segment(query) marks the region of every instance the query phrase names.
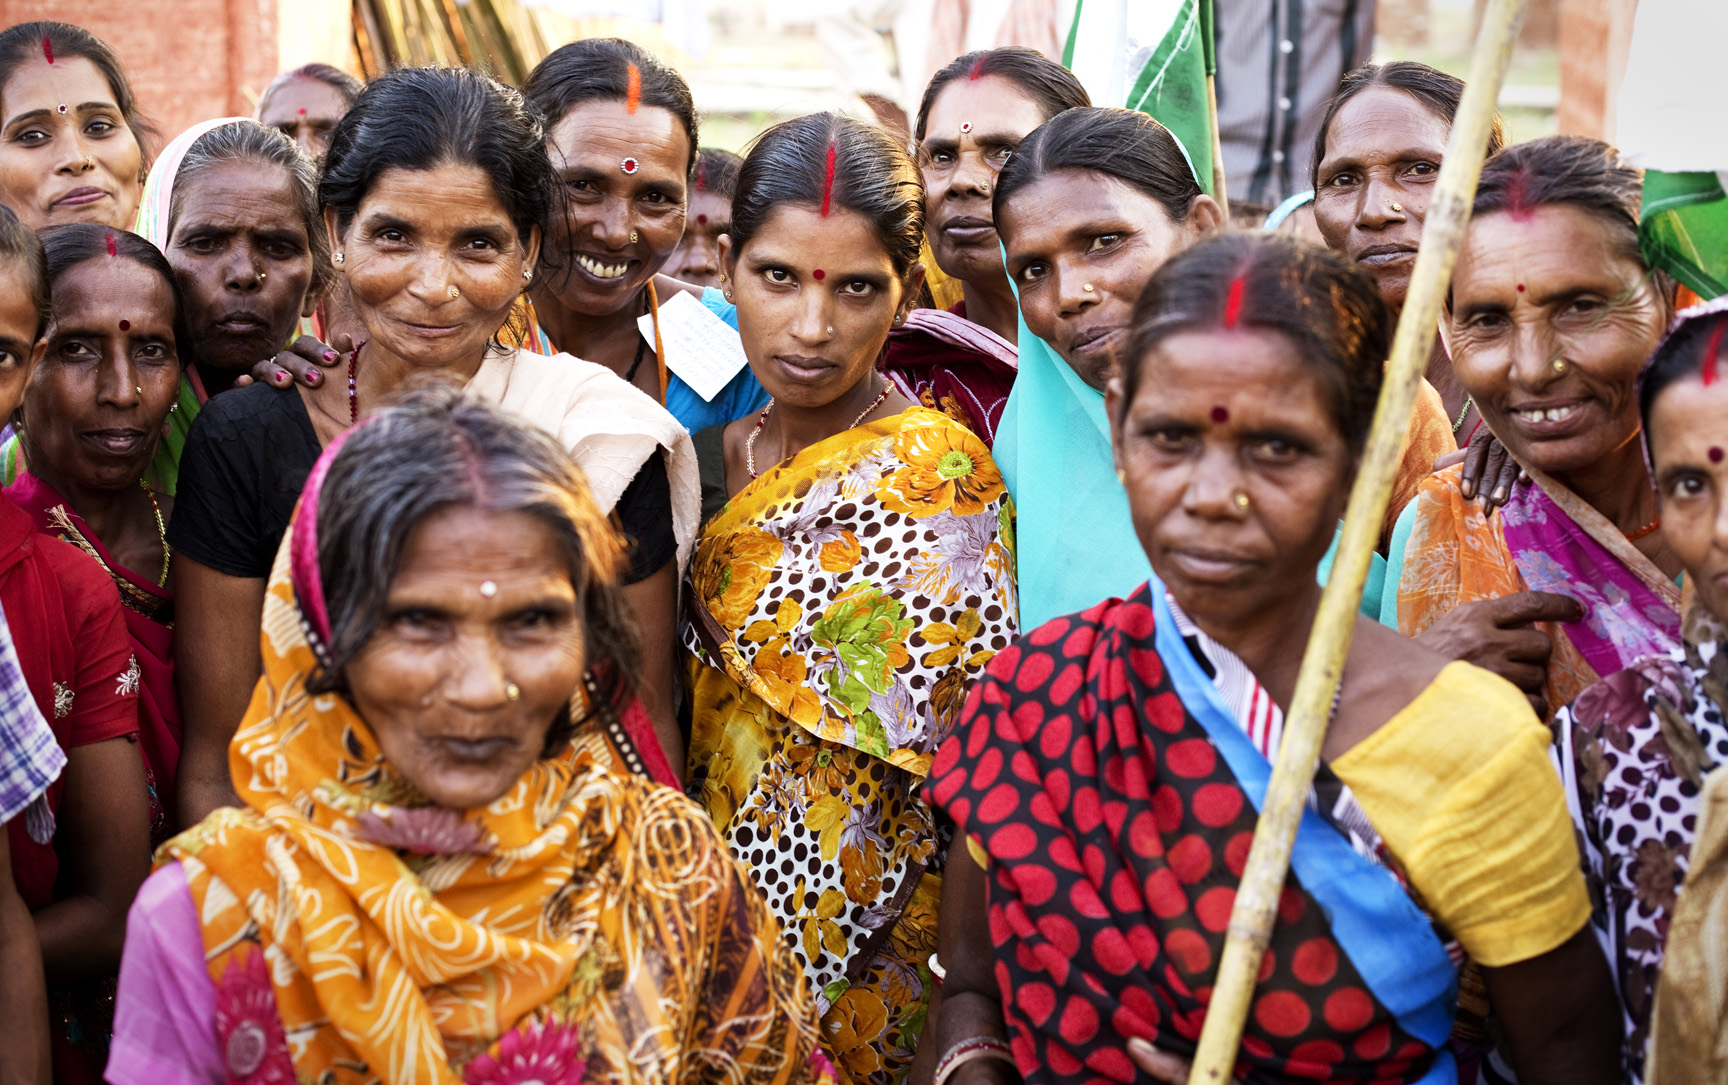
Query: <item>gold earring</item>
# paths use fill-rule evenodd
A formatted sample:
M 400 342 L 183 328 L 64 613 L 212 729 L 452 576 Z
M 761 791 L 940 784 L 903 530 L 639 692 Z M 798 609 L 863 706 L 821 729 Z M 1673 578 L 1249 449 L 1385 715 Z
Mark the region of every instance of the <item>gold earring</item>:
M 507 682 L 504 689 L 505 697 L 512 702 L 520 701 L 522 691 L 520 687 L 514 682 Z
M 1126 482 L 1126 475 L 1125 470 L 1118 468 L 1115 472 L 1119 482 L 1125 486 Z
M 722 272 L 719 275 L 719 281 L 724 284 L 727 280 L 727 276 L 726 273 Z

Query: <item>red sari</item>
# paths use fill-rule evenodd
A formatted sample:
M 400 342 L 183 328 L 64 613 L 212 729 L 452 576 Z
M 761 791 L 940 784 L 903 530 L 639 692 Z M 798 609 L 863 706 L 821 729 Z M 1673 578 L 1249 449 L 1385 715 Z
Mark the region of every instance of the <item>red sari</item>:
M 1019 369 L 1015 346 L 983 326 L 966 319 L 964 301 L 949 309 L 914 309 L 903 326 L 891 331 L 879 368 L 909 400 L 945 414 L 963 424 L 988 446 L 993 446 L 996 430 Z
M 166 812 L 173 800 L 183 731 L 174 681 L 173 595 L 150 579 L 119 564 L 68 501 L 26 469 L 3 493 L 34 520 L 37 530 L 67 542 L 95 561 L 118 589 L 125 625 L 140 672 L 138 686 L 138 733 L 151 794 L 153 847 L 167 838 L 171 821 Z

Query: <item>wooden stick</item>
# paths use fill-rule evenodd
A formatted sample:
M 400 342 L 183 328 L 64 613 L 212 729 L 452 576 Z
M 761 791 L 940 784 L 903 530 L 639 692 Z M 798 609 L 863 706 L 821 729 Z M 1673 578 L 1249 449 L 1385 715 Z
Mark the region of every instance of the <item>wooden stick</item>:
M 1442 168 L 1427 213 L 1423 235 L 1362 464 L 1347 509 L 1339 551 L 1305 651 L 1279 749 L 1229 923 L 1227 937 L 1189 1081 L 1198 1085 L 1217 1085 L 1231 1078 L 1262 958 L 1271 936 L 1295 838 L 1329 721 L 1330 707 L 1353 635 L 1361 593 L 1379 537 L 1418 388 L 1431 349 L 1445 292 L 1463 239 L 1501 87 L 1525 7 L 1525 0 L 1489 0 L 1475 49 L 1467 86 L 1451 131 Z
M 1219 125 L 1215 75 L 1209 73 L 1206 78 L 1210 124 L 1213 183 L 1213 190 L 1211 194 L 1218 204 L 1223 216 L 1223 224 L 1229 226 L 1230 214 L 1226 185 L 1226 178 Z

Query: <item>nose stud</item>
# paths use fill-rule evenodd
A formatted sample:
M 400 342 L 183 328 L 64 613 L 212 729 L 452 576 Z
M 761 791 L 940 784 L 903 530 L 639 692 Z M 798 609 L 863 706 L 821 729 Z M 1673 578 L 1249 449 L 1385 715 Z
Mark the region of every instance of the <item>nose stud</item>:
M 459 298 L 461 294 L 459 287 L 453 284 L 448 287 L 449 297 L 454 300 Z
M 1390 208 L 1395 212 L 1401 213 L 1404 210 L 1401 204 L 1397 203 L 1392 203 Z
M 1557 375 L 1563 374 L 1566 369 L 1566 362 L 1562 359 L 1556 358 L 1551 364 L 1552 371 Z
M 93 156 L 87 154 L 83 162 L 83 170 L 87 172 L 94 169 L 97 163 Z
M 514 682 L 507 682 L 504 690 L 507 700 L 514 702 L 520 701 L 522 689 Z
M 629 236 L 629 241 L 633 244 L 638 243 L 640 239 L 638 231 L 632 230 Z
M 1090 283 L 1082 284 L 1082 292 L 1091 293 L 1095 291 L 1094 285 Z
M 1249 495 L 1245 492 L 1238 492 L 1233 499 L 1237 508 L 1245 510 L 1249 507 L 1250 503 Z

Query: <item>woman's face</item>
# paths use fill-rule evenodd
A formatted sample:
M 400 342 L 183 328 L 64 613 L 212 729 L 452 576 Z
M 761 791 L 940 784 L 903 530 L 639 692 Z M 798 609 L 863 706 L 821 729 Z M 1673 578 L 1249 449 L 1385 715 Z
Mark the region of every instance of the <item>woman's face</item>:
M 246 373 L 260 360 L 274 356 L 286 343 L 306 308 L 313 271 L 307 225 L 287 169 L 262 162 L 227 162 L 183 179 L 175 203 L 176 215 L 165 253 L 175 270 L 193 340 L 192 356 L 203 366 Z
M 46 461 L 60 475 L 89 490 L 117 490 L 136 485 L 155 452 L 166 416 L 179 394 L 180 370 L 173 326 L 174 298 L 168 283 L 155 272 L 128 258 L 99 256 L 68 268 L 52 283 L 53 317 L 47 336 L 47 350 L 24 396 L 24 425 L 28 459 Z
M 1109 409 L 1116 460 L 1123 473 L 1136 532 L 1157 575 L 1195 620 L 1216 628 L 1237 624 L 1314 586 L 1314 569 L 1331 543 L 1354 476 L 1355 460 L 1333 419 L 1322 383 L 1286 337 L 1256 329 L 1230 332 L 1183 332 L 1162 340 L 1144 360 L 1134 398 L 1122 408 L 1119 382 L 1112 382 Z
M 610 314 L 635 301 L 639 291 L 668 260 L 684 233 L 690 144 L 682 124 L 669 109 L 642 105 L 632 114 L 623 101 L 586 101 L 575 106 L 551 129 L 552 161 L 565 185 L 566 215 L 554 262 L 563 266 L 550 272 L 545 285 L 568 310 L 594 316 Z
M 1663 537 L 1685 568 L 1687 580 L 1704 606 L 1718 618 L 1728 618 L 1728 380 L 1716 379 L 1706 386 L 1698 376 L 1670 383 L 1657 397 L 1650 412 L 1649 442 L 1660 506 Z
M 681 241 L 665 264 L 666 273 L 679 280 L 702 287 L 719 287 L 719 239 L 731 229 L 731 202 L 729 198 L 699 188 L 691 194 L 685 230 Z
M 434 369 L 470 366 L 504 321 L 514 300 L 529 283 L 522 273 L 534 266 L 541 240 L 537 227 L 526 241 L 520 237 L 488 174 L 478 166 L 446 164 L 423 170 L 389 168 L 377 176 L 345 231 L 338 231 L 333 210 L 326 208 L 326 225 L 345 259 L 339 268 L 347 280 L 354 308 L 366 325 L 370 341 L 418 367 Z
M 37 331 L 39 318 L 25 273 L 15 266 L 0 266 L 0 422 L 9 420 L 22 401 L 27 384 L 47 345 L 46 339 L 37 340 Z
M 1314 217 L 1327 246 L 1361 265 L 1374 276 L 1384 300 L 1396 311 L 1403 305 L 1434 184 L 1437 179 L 1451 125 L 1416 97 L 1395 87 L 1375 86 L 1356 95 L 1339 110 L 1329 130 L 1324 155 L 1318 167 Z
M 293 79 L 282 84 L 268 94 L 260 104 L 257 117 L 259 123 L 279 130 L 292 139 L 312 158 L 321 162 L 327 150 L 335 127 L 352 106 L 338 88 L 317 79 Z
M 390 768 L 440 807 L 465 810 L 486 805 L 507 792 L 542 753 L 549 728 L 580 684 L 587 657 L 577 595 L 555 534 L 542 520 L 521 512 L 496 513 L 469 506 L 448 506 L 430 515 L 409 534 L 379 628 L 344 671 L 355 708 L 372 731 Z
M 1009 79 L 988 75 L 973 79 L 954 79 L 935 98 L 926 121 L 926 134 L 916 150 L 926 192 L 928 241 L 938 267 L 949 276 L 965 281 L 987 281 L 1003 274 L 1002 254 L 993 220 L 991 193 L 999 173 L 1021 141 L 1047 119 L 1037 103 Z
M 1208 196 L 1196 200 L 1186 222 L 1175 222 L 1157 201 L 1117 178 L 1093 171 L 1059 170 L 1015 192 L 1003 210 L 1000 227 L 1007 258 L 1007 269 L 1019 291 L 1021 310 L 1028 329 L 1048 343 L 1090 387 L 1103 391 L 1124 346 L 1134 304 L 1154 272 L 1218 221 L 1217 207 Z
M 854 387 L 874 368 L 896 317 L 904 317 L 922 283 L 923 267 L 917 264 L 902 281 L 865 215 L 837 207 L 826 217 L 808 205 L 786 205 L 772 213 L 742 251 L 732 248 L 730 236 L 723 240 L 723 264 L 732 279 L 741 338 L 754 375 L 776 400 L 807 409 L 826 406 Z
M 130 230 L 142 193 L 142 153 L 98 67 L 83 57 L 71 57 L 49 63 L 44 59 L 26 60 L 17 67 L 0 91 L 0 199 L 34 230 L 81 221 Z
M 1596 215 L 1568 206 L 1545 206 L 1522 214 L 1493 213 L 1471 221 L 1453 276 L 1450 315 L 1454 370 L 1495 435 L 1524 463 L 1559 478 L 1596 464 L 1637 437 L 1640 422 L 1635 380 L 1663 332 L 1667 314 L 1650 276 L 1635 255 L 1626 251 L 1626 239 Z

